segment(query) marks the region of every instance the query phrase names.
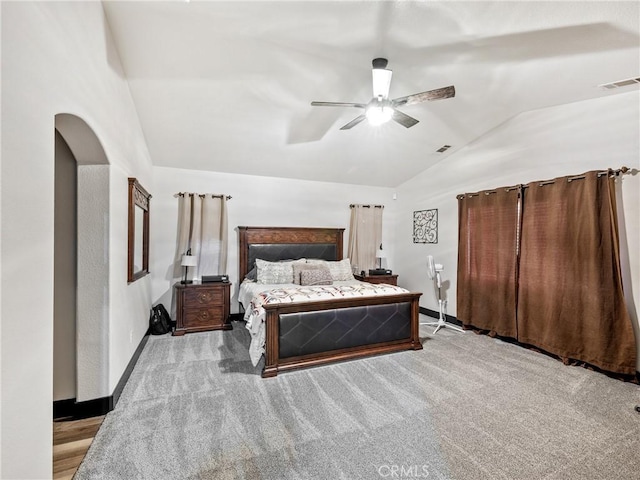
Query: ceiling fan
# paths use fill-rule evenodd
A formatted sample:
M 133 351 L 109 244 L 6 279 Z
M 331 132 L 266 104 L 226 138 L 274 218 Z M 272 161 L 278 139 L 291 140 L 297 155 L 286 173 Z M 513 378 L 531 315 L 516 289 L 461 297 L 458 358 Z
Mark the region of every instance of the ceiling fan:
M 341 131 L 349 129 L 367 119 L 371 125 L 379 125 L 392 119 L 408 129 L 420 121 L 398 110 L 397 107 L 429 101 L 455 97 L 455 86 L 450 86 L 414 94 L 390 100 L 388 97 L 392 74 L 392 70 L 386 69 L 388 60 L 384 58 L 377 58 L 372 61 L 373 98 L 367 103 L 321 102 L 315 101 L 311 102 L 311 106 L 326 106 L 353 107 L 363 109 L 364 113 L 360 115 L 342 127 Z

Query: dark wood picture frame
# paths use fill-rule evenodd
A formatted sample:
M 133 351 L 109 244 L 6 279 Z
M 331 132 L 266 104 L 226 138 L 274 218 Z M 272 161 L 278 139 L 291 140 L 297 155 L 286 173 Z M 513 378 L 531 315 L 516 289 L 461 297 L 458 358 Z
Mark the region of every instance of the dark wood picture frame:
M 128 256 L 127 279 L 129 284 L 145 276 L 149 273 L 149 225 L 150 203 L 151 196 L 138 182 L 136 178 L 129 177 L 128 202 Z M 135 265 L 138 258 L 142 261 L 140 266 Z

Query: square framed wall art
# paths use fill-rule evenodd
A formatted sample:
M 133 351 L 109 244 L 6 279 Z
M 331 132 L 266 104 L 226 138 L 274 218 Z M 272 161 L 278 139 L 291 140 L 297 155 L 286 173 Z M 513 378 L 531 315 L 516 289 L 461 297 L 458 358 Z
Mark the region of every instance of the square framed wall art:
M 413 243 L 421 243 L 434 244 L 438 243 L 438 209 L 431 209 L 429 210 L 414 211 L 413 222 Z

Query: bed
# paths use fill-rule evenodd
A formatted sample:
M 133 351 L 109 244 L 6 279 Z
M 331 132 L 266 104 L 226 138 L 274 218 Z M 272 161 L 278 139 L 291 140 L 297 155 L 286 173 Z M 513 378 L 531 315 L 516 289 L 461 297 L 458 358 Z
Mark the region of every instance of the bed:
M 262 377 L 272 377 L 281 372 L 339 361 L 349 360 L 371 355 L 410 350 L 423 349 L 419 337 L 419 299 L 421 294 L 388 285 L 381 285 L 383 293 L 375 296 L 368 295 L 376 286 L 355 281 L 356 296 L 344 298 L 316 299 L 312 296 L 301 301 L 294 299 L 283 303 L 267 301 L 263 302 L 264 354 L 265 360 Z M 239 226 L 239 278 L 241 282 L 254 267 L 257 259 L 272 262 L 304 258 L 337 262 L 343 259 L 343 229 L 292 227 L 257 227 Z M 239 297 L 245 310 L 250 306 Z M 313 287 L 313 292 L 327 288 Z

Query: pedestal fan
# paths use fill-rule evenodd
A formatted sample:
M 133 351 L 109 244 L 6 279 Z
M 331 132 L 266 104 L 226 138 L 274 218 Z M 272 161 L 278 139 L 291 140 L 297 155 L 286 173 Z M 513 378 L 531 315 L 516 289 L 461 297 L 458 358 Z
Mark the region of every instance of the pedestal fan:
M 434 281 L 434 286 L 437 296 L 439 308 L 439 318 L 437 322 L 421 322 L 420 325 L 434 326 L 436 327 L 433 334 L 437 333 L 440 328 L 445 327 L 451 328 L 464 333 L 464 329 L 446 322 L 444 313 L 446 301 L 442 297 L 442 286 L 441 273 L 444 269 L 442 264 L 435 263 L 434 257 L 430 255 L 427 258 L 427 270 L 429 278 Z

